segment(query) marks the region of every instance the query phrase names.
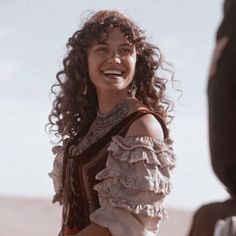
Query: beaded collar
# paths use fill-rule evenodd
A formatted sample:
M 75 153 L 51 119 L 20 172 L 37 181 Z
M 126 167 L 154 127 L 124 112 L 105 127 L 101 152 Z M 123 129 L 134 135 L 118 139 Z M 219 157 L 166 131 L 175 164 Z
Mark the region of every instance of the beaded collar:
M 105 135 L 110 130 L 126 117 L 129 109 L 128 100 L 126 99 L 125 101 L 117 105 L 110 111 L 106 113 L 100 113 L 98 110 L 97 115 L 97 116 L 93 123 L 92 123 L 91 127 L 86 135 L 81 141 L 77 147 L 77 154 L 81 153 L 83 151 L 88 148 L 91 144 L 97 141 Z
M 96 125 L 101 126 L 115 125 L 121 121 L 127 114 L 128 110 L 128 103 L 126 99 L 124 102 L 117 105 L 110 111 L 106 113 L 100 113 L 98 110 L 97 115 L 95 122 L 96 122 Z

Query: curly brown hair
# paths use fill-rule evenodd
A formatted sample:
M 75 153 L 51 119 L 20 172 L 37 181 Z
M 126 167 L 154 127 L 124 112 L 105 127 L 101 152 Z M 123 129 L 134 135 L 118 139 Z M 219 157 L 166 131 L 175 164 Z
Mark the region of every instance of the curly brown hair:
M 95 119 L 98 107 L 97 97 L 95 88 L 89 78 L 88 71 L 87 51 L 95 39 L 101 42 L 106 41 L 106 36 L 111 28 L 118 27 L 131 44 L 135 46 L 137 53 L 137 59 L 134 79 L 137 89 L 136 98 L 138 99 L 151 110 L 158 114 L 165 120 L 169 112 L 173 107 L 173 103 L 165 97 L 167 79 L 161 78 L 157 75 L 156 71 L 164 66 L 165 62 L 160 49 L 147 42 L 143 31 L 131 20 L 119 11 L 111 10 L 102 10 L 92 15 L 73 36 L 69 38 L 67 45 L 68 52 L 63 61 L 64 69 L 58 72 L 56 76 L 58 83 L 52 86 L 51 90 L 55 97 L 52 110 L 49 116 L 50 133 L 52 131 L 63 140 L 78 135 L 86 129 L 92 122 Z M 88 94 L 84 95 L 85 86 Z M 59 90 L 55 90 L 58 86 Z

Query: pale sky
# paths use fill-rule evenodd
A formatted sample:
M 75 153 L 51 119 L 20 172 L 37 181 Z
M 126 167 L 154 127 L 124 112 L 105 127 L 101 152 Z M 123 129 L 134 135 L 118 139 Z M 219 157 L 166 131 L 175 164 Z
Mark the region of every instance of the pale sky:
M 52 184 L 47 175 L 52 166 L 53 157 L 50 151 L 51 146 L 47 134 L 43 131 L 52 102 L 49 98 L 50 87 L 55 80 L 55 74 L 60 68 L 67 40 L 78 28 L 81 20 L 90 10 L 111 9 L 121 10 L 137 22 L 140 27 L 145 30 L 149 40 L 158 46 L 163 52 L 167 61 L 172 62 L 175 68 L 175 79 L 181 81 L 181 88 L 184 94 L 177 106 L 176 118 L 172 126 L 177 158 L 177 165 L 173 177 L 173 190 L 166 204 L 177 207 L 194 208 L 208 201 L 219 200 L 225 198 L 226 194 L 212 172 L 209 161 L 208 144 L 206 94 L 207 73 L 213 48 L 216 29 L 221 18 L 222 8 L 222 0 L 177 0 L 158 0 L 132 1 L 122 0 L 116 1 L 102 0 L 98 1 L 60 0 L 0 0 L 0 104 L 1 108 L 0 117 L 0 157 L 1 161 L 0 172 L 0 194 L 14 194 L 26 196 L 40 196 L 48 197 L 53 194 Z

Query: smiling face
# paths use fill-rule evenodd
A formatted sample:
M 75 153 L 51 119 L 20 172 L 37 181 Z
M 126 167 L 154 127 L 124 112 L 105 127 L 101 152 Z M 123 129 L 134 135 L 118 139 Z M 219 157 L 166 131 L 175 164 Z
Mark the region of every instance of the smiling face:
M 119 28 L 114 28 L 109 31 L 107 39 L 103 42 L 94 41 L 89 49 L 87 54 L 88 58 L 88 66 L 89 74 L 91 81 L 94 85 L 96 89 L 97 93 L 110 92 L 110 91 L 115 92 L 122 91 L 122 93 L 126 93 L 128 95 L 129 86 L 133 79 L 135 73 L 136 55 L 136 51 L 134 46 L 130 44 L 130 43 L 124 35 Z

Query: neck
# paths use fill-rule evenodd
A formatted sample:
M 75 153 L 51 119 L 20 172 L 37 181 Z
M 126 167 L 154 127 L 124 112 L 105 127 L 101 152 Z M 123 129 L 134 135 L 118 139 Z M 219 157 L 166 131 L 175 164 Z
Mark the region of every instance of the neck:
M 121 94 L 113 93 L 104 93 L 104 91 L 101 95 L 98 91 L 97 93 L 98 101 L 98 108 L 100 113 L 106 113 L 110 111 L 118 104 L 122 103 L 128 96 L 126 93 L 119 93 Z

